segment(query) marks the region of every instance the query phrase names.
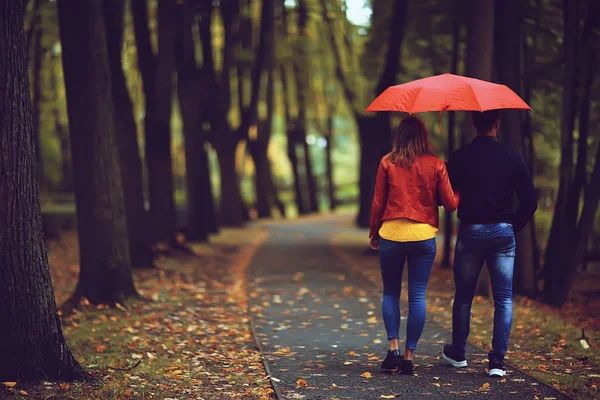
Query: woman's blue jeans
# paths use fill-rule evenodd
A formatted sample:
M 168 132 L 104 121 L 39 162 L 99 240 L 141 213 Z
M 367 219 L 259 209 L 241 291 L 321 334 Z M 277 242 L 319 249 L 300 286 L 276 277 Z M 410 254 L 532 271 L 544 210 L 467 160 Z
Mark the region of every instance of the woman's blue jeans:
M 406 334 L 406 349 L 415 350 L 425 324 L 426 310 L 425 298 L 428 281 L 436 253 L 436 239 L 414 242 L 397 242 L 380 239 L 379 255 L 383 286 L 382 312 L 387 334 L 389 340 L 399 338 L 400 322 L 400 307 L 399 300 L 401 292 L 403 271 L 406 259 L 408 263 L 408 291 L 409 307 Z
M 479 275 L 485 261 L 490 273 L 494 303 L 494 322 L 492 346 L 492 350 L 488 355 L 490 362 L 503 362 L 504 357 L 507 350 L 512 321 L 512 315 L 513 307 L 512 303 L 513 295 L 512 287 L 516 245 L 513 225 L 506 223 L 487 224 L 461 225 L 455 251 L 454 272 L 456 291 L 454 300 L 452 324 L 453 328 L 453 346 L 464 354 L 470 327 L 471 308 Z

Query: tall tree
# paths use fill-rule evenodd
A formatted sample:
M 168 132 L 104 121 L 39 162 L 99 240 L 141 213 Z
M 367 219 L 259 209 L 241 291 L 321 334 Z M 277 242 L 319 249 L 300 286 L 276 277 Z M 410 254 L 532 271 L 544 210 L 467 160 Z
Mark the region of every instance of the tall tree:
M 133 105 L 128 90 L 123 69 L 122 60 L 125 3 L 121 1 L 108 1 L 103 3 L 110 72 L 112 83 L 112 89 L 116 130 L 116 139 L 118 147 L 126 213 L 130 258 L 133 267 L 152 268 L 153 262 L 151 244 L 148 228 L 148 219 L 144 204 L 142 172 L 142 165 L 137 138 L 137 129 L 133 114 Z
M 523 9 L 519 0 L 496 0 L 495 40 L 496 66 L 500 83 L 505 84 L 518 94 L 521 95 L 521 27 L 523 19 Z M 517 236 L 517 245 L 518 251 L 516 256 L 514 289 L 516 293 L 533 296 L 537 293 L 536 274 L 538 262 L 532 232 L 532 224 L 528 224 Z M 520 112 L 515 110 L 503 112 L 501 123 L 501 140 L 525 158 L 528 158 L 523 137 L 523 125 Z
M 36 141 L 36 148 L 38 171 L 38 175 L 40 187 L 43 191 L 46 187 L 46 183 L 41 144 L 40 119 L 41 115 L 41 105 L 43 100 L 42 89 L 42 72 L 45 49 L 42 44 L 43 31 L 43 27 L 40 14 L 38 10 L 40 4 L 38 0 L 34 5 L 36 14 L 30 29 L 34 32 L 33 37 L 33 46 L 32 81 L 33 91 L 32 89 L 33 109 L 33 123 Z
M 588 13 L 580 38 L 579 33 L 580 20 L 576 3 L 564 1 L 564 41 L 565 67 L 561 121 L 561 162 L 559 170 L 559 191 L 544 260 L 544 287 L 543 296 L 546 302 L 560 308 L 568 298 L 569 292 L 584 254 L 587 249 L 589 236 L 591 232 L 600 197 L 600 163 L 597 154 L 591 178 L 588 184 L 586 174 L 581 167 L 574 167 L 574 143 L 573 130 L 577 114 L 577 106 L 578 100 L 582 111 L 579 115 L 580 134 L 586 137 L 589 123 L 589 92 L 585 86 L 591 86 L 596 76 L 595 64 L 597 57 L 597 45 L 598 39 L 594 31 L 600 23 L 600 5 L 592 0 L 588 4 Z M 583 144 L 579 144 L 577 164 L 582 163 L 587 167 L 587 151 L 582 150 Z M 586 186 L 583 207 L 579 215 L 580 201 L 582 188 Z M 579 85 L 584 85 L 582 98 L 578 99 L 576 94 Z M 583 81 L 578 81 L 579 74 L 584 76 Z M 578 64 L 583 66 L 583 71 L 578 68 Z
M 493 76 L 494 28 L 494 18 L 495 0 L 468 0 L 467 46 L 466 71 L 466 76 L 484 80 L 491 81 Z M 466 145 L 471 142 L 476 134 L 470 114 L 467 113 L 463 123 L 461 142 Z
M 0 327 L 0 381 L 34 380 L 75 380 L 87 377 L 86 373 L 73 356 L 65 341 L 58 314 L 48 265 L 47 252 L 42 230 L 42 222 L 36 166 L 34 129 L 28 79 L 24 27 L 25 0 L 0 0 L 0 92 L 0 188 L 0 283 L 0 318 L 3 322 Z
M 451 74 L 457 74 L 461 39 L 461 22 L 458 17 L 459 9 L 457 0 L 454 0 L 452 13 L 452 52 L 450 70 Z M 452 239 L 454 232 L 453 213 L 446 210 L 444 220 L 444 239 L 443 256 L 441 264 L 441 268 L 450 268 L 452 264 L 451 257 L 451 249 Z M 447 153 L 449 156 L 455 149 L 455 137 L 456 115 L 455 111 L 448 114 Z
M 264 27 L 266 31 L 264 39 L 265 41 L 265 56 L 266 72 L 267 78 L 265 92 L 266 114 L 264 119 L 259 119 L 255 129 L 250 129 L 248 133 L 248 145 L 255 167 L 255 181 L 256 203 L 257 212 L 259 218 L 267 218 L 272 216 L 272 208 L 279 203 L 277 192 L 273 183 L 271 167 L 267 152 L 272 132 L 275 102 L 274 51 L 274 5 L 272 0 L 263 2 L 263 21 L 268 25 Z
M 203 97 L 204 82 L 207 78 L 196 62 L 195 47 L 192 33 L 196 19 L 196 13 L 190 2 L 179 5 L 178 15 L 179 21 L 175 45 L 179 104 L 182 115 L 185 145 L 187 194 L 188 208 L 186 228 L 186 237 L 190 240 L 207 240 L 209 234 L 217 232 L 216 213 L 211 182 L 208 156 L 205 146 L 207 137 L 203 124 L 205 117 Z M 210 30 L 212 11 L 212 4 L 203 4 L 198 14 L 200 20 L 198 30 Z
M 70 303 L 77 304 L 80 298 L 84 297 L 94 304 L 103 303 L 114 304 L 137 294 L 134 286 L 129 255 L 129 248 L 116 134 L 112 87 L 102 5 L 100 0 L 81 1 L 77 0 L 58 0 L 58 7 L 60 31 L 70 131 L 80 256 L 80 274 L 78 283 Z
M 292 168 L 294 191 L 294 197 L 297 210 L 300 215 L 308 213 L 310 209 L 307 201 L 304 197 L 305 193 L 303 186 L 302 177 L 300 173 L 300 164 L 297 152 L 297 145 L 300 140 L 297 136 L 297 130 L 295 126 L 296 121 L 292 116 L 291 110 L 292 106 L 291 99 L 290 71 L 291 67 L 289 61 L 286 60 L 279 63 L 279 73 L 281 82 L 284 113 L 286 123 L 287 145 L 287 152 Z M 289 38 L 290 31 L 288 22 L 289 18 L 285 3 L 283 0 L 279 2 L 279 8 L 281 15 L 281 22 L 280 27 L 283 38 Z
M 243 206 L 238 174 L 236 170 L 236 152 L 240 140 L 247 137 L 249 128 L 256 124 L 261 74 L 266 54 L 264 39 L 266 32 L 263 27 L 265 23 L 264 18 L 264 3 L 261 19 L 261 28 L 259 42 L 251 75 L 250 99 L 246 107 L 242 106 L 240 122 L 237 127 L 231 126 L 228 117 L 231 106 L 231 75 L 234 64 L 235 51 L 239 48 L 239 32 L 240 10 L 239 0 L 233 0 L 225 2 L 221 2 L 219 7 L 224 27 L 224 41 L 222 49 L 221 70 L 218 75 L 212 55 L 205 52 L 206 65 L 209 78 L 209 88 L 211 92 L 216 94 L 216 98 L 209 104 L 207 111 L 210 121 L 212 132 L 211 142 L 216 149 L 219 160 L 221 182 L 220 209 L 221 224 L 227 226 L 238 226 L 243 224 L 245 220 L 245 211 Z M 212 38 L 210 29 L 202 37 L 203 48 L 212 49 Z
M 151 230 L 154 241 L 164 241 L 176 246 L 176 224 L 172 169 L 171 136 L 170 127 L 172 104 L 174 65 L 174 49 L 175 17 L 173 0 L 159 0 L 157 12 L 158 34 L 158 50 L 156 55 L 153 51 L 148 24 L 147 2 L 131 0 L 134 25 L 134 32 L 136 40 L 139 68 L 142 76 L 146 107 L 144 123 L 145 139 L 145 152 L 148 182 L 150 210 L 150 219 L 153 225 Z

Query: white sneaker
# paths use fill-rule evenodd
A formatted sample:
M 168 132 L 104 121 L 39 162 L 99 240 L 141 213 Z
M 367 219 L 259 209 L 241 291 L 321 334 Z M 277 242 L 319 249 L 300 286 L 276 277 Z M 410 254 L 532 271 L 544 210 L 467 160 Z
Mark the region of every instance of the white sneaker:
M 506 374 L 506 370 L 503 368 L 491 368 L 489 371 L 489 376 L 492 377 L 504 377 Z

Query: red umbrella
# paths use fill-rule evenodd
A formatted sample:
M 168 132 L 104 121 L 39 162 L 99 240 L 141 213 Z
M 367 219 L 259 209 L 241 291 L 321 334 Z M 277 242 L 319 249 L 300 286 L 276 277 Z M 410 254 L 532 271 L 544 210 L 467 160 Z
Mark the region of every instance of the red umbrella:
M 506 86 L 472 78 L 447 73 L 439 75 L 417 80 L 403 84 L 389 87 L 374 100 L 365 111 L 369 112 L 384 111 L 392 111 L 414 113 L 432 111 L 442 111 L 446 110 L 459 111 L 485 111 L 495 109 L 515 109 L 532 110 L 519 96 Z

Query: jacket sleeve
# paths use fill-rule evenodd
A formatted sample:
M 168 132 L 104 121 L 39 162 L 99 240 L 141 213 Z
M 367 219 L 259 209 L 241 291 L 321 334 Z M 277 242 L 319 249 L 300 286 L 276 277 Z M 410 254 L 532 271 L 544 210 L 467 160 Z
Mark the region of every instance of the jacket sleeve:
M 381 219 L 387 202 L 388 188 L 388 178 L 387 169 L 382 159 L 379 165 L 374 192 L 374 195 L 372 203 L 370 223 L 370 229 L 369 238 L 378 237 L 378 232 L 381 226 Z
M 520 232 L 527 224 L 537 210 L 537 197 L 533 181 L 528 166 L 520 155 L 518 158 L 517 170 L 515 180 L 515 191 L 519 201 L 519 205 L 515 213 L 513 224 L 514 229 L 516 233 Z
M 447 211 L 451 212 L 456 210 L 458 206 L 460 201 L 460 197 L 459 193 L 454 191 L 451 185 L 447 169 L 445 163 L 443 163 L 438 171 L 438 175 L 437 188 L 438 197 L 441 203 Z

